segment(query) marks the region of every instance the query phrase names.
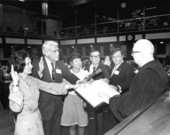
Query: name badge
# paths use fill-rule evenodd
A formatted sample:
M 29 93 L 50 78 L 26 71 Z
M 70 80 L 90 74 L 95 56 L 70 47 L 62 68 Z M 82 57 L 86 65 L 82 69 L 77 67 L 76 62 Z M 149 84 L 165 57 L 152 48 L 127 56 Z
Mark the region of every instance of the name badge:
M 117 69 L 114 73 L 114 74 L 119 75 L 120 70 L 119 72 Z
M 56 73 L 61 74 L 62 73 L 60 69 L 56 69 Z

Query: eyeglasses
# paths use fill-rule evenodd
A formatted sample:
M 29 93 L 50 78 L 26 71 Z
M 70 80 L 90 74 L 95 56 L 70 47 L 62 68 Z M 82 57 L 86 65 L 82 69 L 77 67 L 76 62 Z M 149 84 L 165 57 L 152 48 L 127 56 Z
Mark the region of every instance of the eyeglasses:
M 133 55 L 137 53 L 142 53 L 139 51 L 132 51 L 131 54 L 131 56 L 135 56 Z
M 141 53 L 141 51 L 132 51 L 131 54 L 137 53 Z

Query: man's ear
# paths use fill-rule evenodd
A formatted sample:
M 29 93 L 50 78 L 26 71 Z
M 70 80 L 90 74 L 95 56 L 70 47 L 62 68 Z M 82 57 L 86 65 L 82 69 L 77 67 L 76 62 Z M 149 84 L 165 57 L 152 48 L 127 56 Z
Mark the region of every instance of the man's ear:
M 44 56 L 45 54 L 45 50 L 43 48 L 42 52 Z
M 42 50 L 43 55 L 48 56 L 49 56 L 49 51 L 45 50 Z

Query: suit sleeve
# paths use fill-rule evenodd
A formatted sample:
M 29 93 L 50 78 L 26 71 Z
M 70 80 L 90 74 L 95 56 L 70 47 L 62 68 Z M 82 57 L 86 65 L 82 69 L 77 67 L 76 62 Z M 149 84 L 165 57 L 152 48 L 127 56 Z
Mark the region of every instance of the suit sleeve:
M 111 77 L 110 72 L 109 66 L 105 65 L 103 65 L 103 78 L 107 78 L 109 81 Z
M 121 81 L 119 85 L 121 87 L 122 91 L 129 89 L 131 83 L 134 76 L 134 71 L 133 67 L 129 65 L 130 66 L 126 66 L 128 67 L 124 70 L 124 81 Z
M 62 65 L 63 78 L 65 79 L 72 84 L 76 84 L 76 82 L 80 79 L 78 77 L 71 73 L 67 66 L 63 64 Z

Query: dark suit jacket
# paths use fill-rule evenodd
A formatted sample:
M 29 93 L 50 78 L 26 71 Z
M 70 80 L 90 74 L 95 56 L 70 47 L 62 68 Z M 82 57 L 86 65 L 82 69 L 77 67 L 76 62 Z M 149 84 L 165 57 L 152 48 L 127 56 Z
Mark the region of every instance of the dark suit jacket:
M 125 61 L 118 67 L 117 71 L 118 71 L 117 73 L 119 74 L 114 74 L 112 75 L 110 80 L 110 84 L 115 86 L 119 85 L 121 88 L 122 92 L 124 92 L 128 90 L 130 86 L 132 80 L 135 74 L 134 71 L 133 66 L 128 63 Z M 111 73 L 112 71 L 114 67 L 112 67 L 111 69 Z
M 137 74 L 132 81 L 131 85 L 128 91 L 124 93 L 119 97 L 112 97 L 109 102 L 110 107 L 113 113 L 116 117 L 118 119 L 121 121 L 122 120 L 134 112 L 141 107 L 147 104 L 161 96 L 164 92 L 168 90 L 169 85 L 168 82 L 168 78 L 167 74 L 162 66 L 159 61 L 155 60 L 153 61 L 152 61 L 143 66 Z
M 47 120 L 51 119 L 52 115 L 56 108 L 60 116 L 62 113 L 62 100 L 61 100 L 63 96 L 58 96 L 54 95 L 41 91 L 40 90 L 39 107 L 43 120 Z M 56 61 L 58 62 L 55 62 L 56 73 L 55 76 L 55 80 L 54 82 L 59 83 L 61 83 L 63 79 L 63 78 L 70 82 L 70 83 L 74 84 L 79 80 L 75 75 L 70 72 L 66 65 L 60 61 Z M 44 68 L 43 75 L 41 79 L 42 80 L 48 82 L 53 82 L 52 80 L 51 77 L 50 72 L 48 68 L 47 62 L 46 61 L 44 57 Z M 39 78 L 38 72 L 39 66 L 39 60 L 34 62 L 33 63 L 33 76 Z
M 103 78 L 107 78 L 109 81 L 111 77 L 110 75 L 110 71 L 108 66 L 103 64 L 104 63 L 100 63 L 96 69 L 97 71 L 97 69 L 101 69 L 102 71 L 102 72 L 94 76 L 93 79 L 96 80 Z M 88 70 L 89 72 L 90 68 L 90 63 L 89 65 L 85 65 L 87 66 L 83 69 L 85 70 Z

